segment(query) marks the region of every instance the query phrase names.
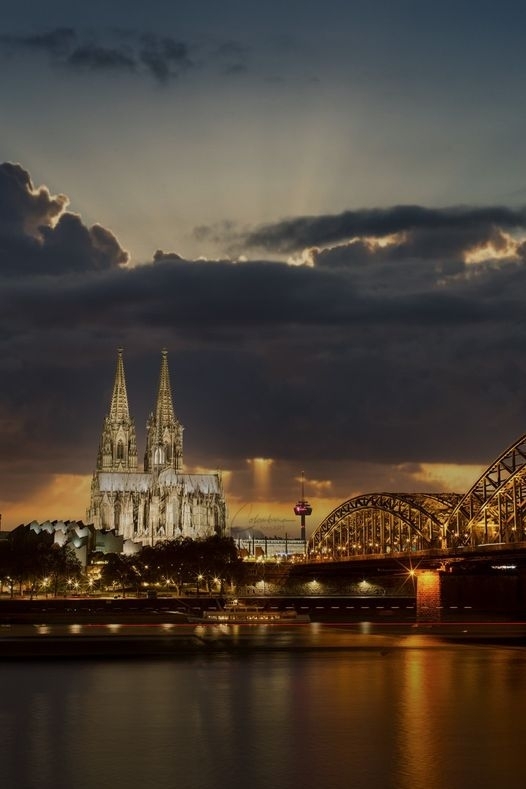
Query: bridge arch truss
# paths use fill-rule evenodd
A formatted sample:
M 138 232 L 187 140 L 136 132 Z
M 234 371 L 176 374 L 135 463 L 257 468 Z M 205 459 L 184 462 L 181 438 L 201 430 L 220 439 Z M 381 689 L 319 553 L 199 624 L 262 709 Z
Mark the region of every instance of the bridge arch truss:
M 369 493 L 348 499 L 331 512 L 319 525 L 310 538 L 308 548 L 309 555 L 315 558 L 330 560 L 343 559 L 353 556 L 377 554 L 390 555 L 443 547 L 446 539 L 446 525 L 451 512 L 462 497 L 458 494 L 421 494 Z
M 526 540 L 526 434 L 506 449 L 480 477 L 471 488 L 458 502 L 449 515 L 446 527 L 446 537 L 448 546 L 475 546 L 483 544 L 520 542 Z

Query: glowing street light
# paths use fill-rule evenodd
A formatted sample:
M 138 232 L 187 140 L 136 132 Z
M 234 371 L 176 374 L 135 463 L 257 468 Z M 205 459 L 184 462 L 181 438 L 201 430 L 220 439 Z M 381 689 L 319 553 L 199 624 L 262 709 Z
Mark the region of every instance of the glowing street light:
M 203 575 L 200 573 L 199 573 L 196 578 L 196 594 L 199 595 L 199 584 L 203 579 Z

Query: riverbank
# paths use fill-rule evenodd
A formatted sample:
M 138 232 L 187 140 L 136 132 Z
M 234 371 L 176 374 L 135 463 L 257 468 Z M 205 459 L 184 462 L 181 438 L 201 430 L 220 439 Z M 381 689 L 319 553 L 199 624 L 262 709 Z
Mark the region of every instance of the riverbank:
M 67 624 L 79 622 L 130 623 L 180 622 L 185 617 L 202 617 L 206 612 L 215 611 L 224 606 L 226 598 L 218 596 L 200 595 L 196 596 L 147 598 L 143 597 L 128 597 L 74 596 L 58 598 L 42 597 L 32 600 L 25 598 L 0 598 L 0 624 L 48 623 Z M 311 622 L 327 623 L 384 622 L 417 623 L 419 619 L 415 597 L 373 596 L 252 596 L 242 599 L 266 612 L 293 612 L 308 616 Z M 496 621 L 501 622 L 526 621 L 526 614 L 504 609 L 491 610 L 481 607 L 454 605 L 438 609 L 437 620 L 445 622 L 479 622 Z
M 432 625 L 407 625 L 400 623 L 361 623 L 340 625 L 315 623 L 278 625 L 210 625 L 165 622 L 156 624 L 131 622 L 126 624 L 74 624 L 4 625 L 0 627 L 0 660 L 83 659 L 125 659 L 203 657 L 223 655 L 238 656 L 273 652 L 316 653 L 365 651 L 383 655 L 402 649 L 441 649 L 458 646 L 526 648 L 526 626 L 522 623 L 439 623 Z
M 143 622 L 147 623 L 163 621 L 172 622 L 181 621 L 181 617 L 202 617 L 205 612 L 219 610 L 227 600 L 218 596 L 201 595 L 193 597 L 161 597 L 153 599 L 143 597 L 113 598 L 93 597 L 41 598 L 32 600 L 20 598 L 0 599 L 0 623 L 9 624 L 40 623 L 111 622 Z M 350 622 L 364 619 L 397 620 L 410 623 L 416 620 L 415 599 L 410 597 L 334 597 L 320 596 L 298 597 L 263 597 L 251 596 L 245 600 L 263 611 L 276 612 L 287 612 L 294 611 L 298 614 L 307 615 L 313 622 Z
M 214 597 L 149 599 L 139 598 L 59 598 L 34 600 L 12 599 L 0 601 L 0 659 L 107 659 L 170 658 L 224 654 L 238 655 L 275 651 L 312 652 L 352 650 L 368 650 L 382 653 L 386 650 L 444 648 L 451 644 L 487 646 L 526 647 L 526 622 L 509 616 L 467 609 L 441 612 L 440 621 L 418 622 L 415 601 L 408 598 L 251 598 L 263 610 L 295 611 L 308 617 L 308 622 L 285 620 L 271 623 L 239 624 L 208 624 L 198 621 L 206 611 L 217 610 L 224 601 Z

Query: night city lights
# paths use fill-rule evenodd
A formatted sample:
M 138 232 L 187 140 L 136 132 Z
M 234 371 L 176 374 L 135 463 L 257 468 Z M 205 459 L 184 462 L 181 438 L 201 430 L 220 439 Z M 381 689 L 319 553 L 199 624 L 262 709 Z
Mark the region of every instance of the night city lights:
M 526 213 L 525 4 L 514 0 L 401 0 L 222 0 L 123 1 L 3 0 L 0 33 L 1 150 L 0 155 L 0 605 L 1 789 L 223 789 L 467 789 L 524 787 L 522 733 L 526 696 Z

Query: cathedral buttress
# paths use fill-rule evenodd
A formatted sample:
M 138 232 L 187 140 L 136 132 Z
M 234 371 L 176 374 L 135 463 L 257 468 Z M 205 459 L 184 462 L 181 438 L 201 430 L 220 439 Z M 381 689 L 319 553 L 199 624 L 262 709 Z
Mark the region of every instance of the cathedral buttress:
M 145 471 L 149 472 L 169 468 L 181 471 L 183 466 L 183 453 L 182 449 L 183 429 L 175 415 L 172 397 L 167 356 L 167 350 L 162 350 L 161 367 L 157 399 L 155 410 L 150 416 L 147 423 L 147 441 L 144 465 Z
M 136 435 L 134 421 L 130 418 L 128 404 L 123 358 L 123 349 L 119 347 L 112 397 L 109 412 L 105 418 L 101 438 L 97 463 L 97 470 L 104 471 L 135 471 L 137 467 L 137 452 Z

